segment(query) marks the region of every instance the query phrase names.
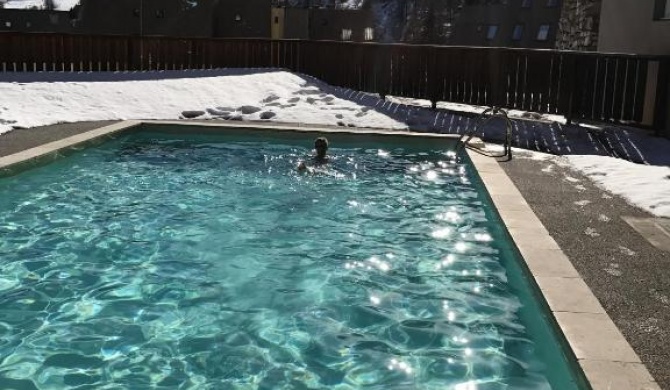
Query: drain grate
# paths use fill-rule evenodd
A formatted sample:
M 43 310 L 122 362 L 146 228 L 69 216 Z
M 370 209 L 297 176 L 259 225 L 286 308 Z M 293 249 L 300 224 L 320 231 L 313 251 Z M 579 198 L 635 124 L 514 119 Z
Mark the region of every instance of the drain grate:
M 670 219 L 664 218 L 645 218 L 623 217 L 621 218 L 647 240 L 647 241 L 658 249 L 670 252 Z

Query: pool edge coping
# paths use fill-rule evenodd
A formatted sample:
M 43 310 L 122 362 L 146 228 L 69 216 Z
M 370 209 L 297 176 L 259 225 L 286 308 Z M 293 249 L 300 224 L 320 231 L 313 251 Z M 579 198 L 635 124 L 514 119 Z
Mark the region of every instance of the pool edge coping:
M 497 211 L 544 299 L 554 320 L 558 325 L 576 360 L 593 390 L 627 390 L 631 389 L 662 390 L 564 253 L 532 210 L 523 196 L 496 160 L 466 149 Z M 58 157 L 60 151 L 84 146 L 97 140 L 140 127 L 145 124 L 190 126 L 203 128 L 224 127 L 239 129 L 255 129 L 295 133 L 312 133 L 389 136 L 431 139 L 448 139 L 454 141 L 461 137 L 456 134 L 441 134 L 366 128 L 335 128 L 317 125 L 292 127 L 284 124 L 278 125 L 271 122 L 247 122 L 235 123 L 151 120 L 127 120 L 98 128 L 11 154 L 0 158 L 0 172 L 10 171 L 13 167 L 48 156 Z
M 519 190 L 496 160 L 471 151 L 465 148 L 498 213 L 544 299 L 554 320 L 558 325 L 587 380 L 593 390 L 630 390 L 634 389 L 661 390 L 643 363 L 568 258 L 530 207 Z

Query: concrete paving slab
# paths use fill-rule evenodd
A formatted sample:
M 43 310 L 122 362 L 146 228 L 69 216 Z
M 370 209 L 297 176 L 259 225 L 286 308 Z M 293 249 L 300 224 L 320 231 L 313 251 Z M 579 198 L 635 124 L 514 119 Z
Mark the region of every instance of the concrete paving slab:
M 594 390 L 604 389 L 609 390 L 658 390 L 659 387 L 642 363 L 610 362 L 584 359 L 580 362 Z

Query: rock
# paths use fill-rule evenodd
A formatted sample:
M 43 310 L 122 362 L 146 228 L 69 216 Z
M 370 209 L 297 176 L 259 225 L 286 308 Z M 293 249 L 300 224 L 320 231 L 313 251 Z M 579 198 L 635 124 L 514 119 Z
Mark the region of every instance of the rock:
M 239 111 L 246 115 L 255 113 L 262 110 L 261 109 L 261 108 L 254 106 L 246 105 L 238 108 L 237 111 Z
M 342 127 L 346 126 L 344 122 L 340 121 L 338 121 L 337 124 L 338 126 L 342 126 Z
M 265 103 L 269 103 L 279 99 L 279 96 L 278 96 L 274 94 L 270 94 L 270 95 L 263 99 L 262 102 Z
M 338 119 L 343 119 L 343 114 L 339 113 L 334 116 Z
M 260 114 L 260 119 L 265 120 L 271 119 L 272 118 L 276 116 L 276 113 L 271 111 L 265 111 Z
M 243 119 L 242 115 L 233 115 L 228 118 L 229 120 L 238 121 L 242 121 Z
M 205 111 L 191 110 L 193 111 L 183 111 L 181 114 L 184 118 L 189 119 L 191 119 L 199 117 L 205 114 Z
M 225 116 L 229 116 L 231 112 L 227 111 L 223 111 L 216 109 L 211 108 L 207 108 L 206 110 L 210 115 L 218 117 Z

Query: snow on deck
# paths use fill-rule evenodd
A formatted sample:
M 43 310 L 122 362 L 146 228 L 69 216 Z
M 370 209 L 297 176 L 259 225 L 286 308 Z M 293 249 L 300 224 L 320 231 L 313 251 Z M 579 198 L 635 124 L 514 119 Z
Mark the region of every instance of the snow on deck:
M 36 8 L 41 9 L 44 5 L 44 0 L 6 0 L 4 7 L 8 9 L 25 9 Z M 55 0 L 55 9 L 62 11 L 67 11 L 79 3 L 79 0 Z
M 223 120 L 265 120 L 309 124 L 404 129 L 449 133 L 463 133 L 473 128 L 475 123 L 471 116 L 455 112 L 461 106 L 441 103 L 439 111 L 407 104 L 409 100 L 397 99 L 381 100 L 375 95 L 330 86 L 312 78 L 278 70 L 231 70 L 95 73 L 0 73 L 0 134 L 16 128 L 41 126 L 58 123 L 97 120 L 153 119 L 177 119 L 187 117 Z M 566 126 L 553 118 L 544 117 L 552 121 L 543 122 L 520 120 L 514 122 L 514 146 L 536 152 L 527 156 L 557 164 L 566 164 L 590 178 L 598 185 L 657 216 L 670 217 L 670 140 L 649 137 L 645 132 L 625 128 L 609 127 L 603 129 Z M 494 124 L 476 134 L 487 140 L 502 140 L 504 132 L 502 124 Z

